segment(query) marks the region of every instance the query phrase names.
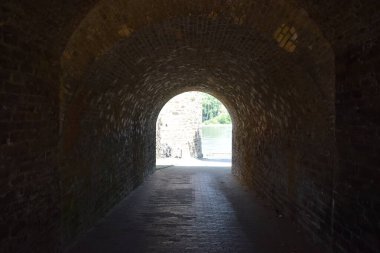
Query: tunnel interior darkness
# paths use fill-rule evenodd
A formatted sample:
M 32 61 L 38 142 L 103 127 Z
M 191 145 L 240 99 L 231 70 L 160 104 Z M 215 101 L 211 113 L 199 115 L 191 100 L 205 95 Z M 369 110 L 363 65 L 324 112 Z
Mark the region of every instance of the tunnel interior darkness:
M 1 67 L 3 105 L 1 109 L 1 157 L 5 173 L 1 176 L 5 202 L 0 222 L 9 224 L 3 235 L 0 251 L 24 252 L 32 248 L 37 252 L 59 252 L 74 241 L 80 233 L 89 229 L 114 206 L 153 173 L 155 168 L 155 132 L 156 120 L 161 109 L 170 98 L 183 92 L 195 90 L 208 93 L 218 98 L 228 109 L 233 120 L 233 174 L 263 197 L 268 199 L 274 208 L 297 222 L 315 239 L 323 242 L 337 252 L 376 252 L 380 247 L 376 235 L 379 231 L 379 189 L 375 182 L 378 177 L 379 125 L 379 57 L 378 2 L 370 0 L 332 1 L 327 4 L 312 0 L 242 0 L 238 1 L 200 0 L 187 1 L 167 0 L 126 0 L 38 1 L 5 1 L 0 4 L 0 11 L 1 59 L 4 63 Z
M 332 192 L 329 186 L 332 179 L 333 163 L 334 68 L 332 50 L 313 23 L 302 10 L 297 10 L 285 4 L 270 6 L 271 10 L 266 13 L 277 17 L 270 19 L 249 3 L 221 6 L 220 10 L 206 4 L 200 9 L 190 5 L 185 13 L 156 13 L 156 4 L 144 11 L 133 10 L 140 5 L 131 1 L 124 5 L 119 0 L 111 4 L 104 1 L 91 11 L 73 34 L 62 56 L 62 68 L 64 72 L 61 93 L 62 144 L 61 173 L 66 176 L 62 184 L 64 237 L 68 240 L 91 224 L 153 172 L 155 164 L 155 123 L 160 110 L 171 97 L 184 91 L 197 90 L 215 95 L 228 107 L 235 123 L 233 143 L 233 173 L 269 197 L 286 212 L 296 215 L 305 225 L 319 229 L 329 226 L 328 222 L 306 218 L 313 215 L 313 205 L 317 202 L 323 203 L 318 211 L 322 215 L 329 213 L 331 199 L 323 194 Z M 314 176 L 322 165 L 325 171 Z

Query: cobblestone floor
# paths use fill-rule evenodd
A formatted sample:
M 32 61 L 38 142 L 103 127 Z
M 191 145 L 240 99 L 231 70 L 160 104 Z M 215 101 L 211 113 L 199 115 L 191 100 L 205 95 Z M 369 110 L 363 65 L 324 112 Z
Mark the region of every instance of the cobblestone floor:
M 170 167 L 159 170 L 147 179 L 145 183 L 138 188 L 110 212 L 108 216 L 104 219 L 89 232 L 81 236 L 76 244 L 66 252 L 73 253 L 93 253 L 166 252 L 243 252 L 266 253 L 313 253 L 322 252 L 306 239 L 302 233 L 297 232 L 296 226 L 285 219 L 278 218 L 275 212 L 258 199 L 232 176 L 229 168 L 219 167 Z

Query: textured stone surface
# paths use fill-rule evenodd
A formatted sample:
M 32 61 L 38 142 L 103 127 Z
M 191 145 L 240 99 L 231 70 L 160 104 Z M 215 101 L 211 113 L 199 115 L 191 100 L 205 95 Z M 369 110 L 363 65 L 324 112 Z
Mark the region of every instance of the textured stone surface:
M 268 198 L 279 211 L 293 218 L 314 238 L 323 241 L 337 252 L 378 252 L 380 248 L 378 235 L 380 230 L 379 215 L 380 191 L 377 183 L 379 178 L 379 66 L 380 0 L 325 1 L 313 0 L 243 0 L 239 1 L 201 0 L 188 1 L 168 0 L 82 0 L 50 1 L 2 0 L 0 7 L 0 252 L 59 252 L 80 233 L 91 226 L 153 171 L 155 160 L 155 120 L 165 101 L 182 92 L 192 90 L 204 91 L 214 95 L 225 104 L 234 120 L 233 140 L 234 146 L 233 171 L 255 190 Z
M 229 167 L 173 167 L 160 170 L 148 178 L 146 182 L 110 212 L 108 216 L 103 220 L 90 232 L 82 236 L 76 244 L 67 252 L 72 253 L 93 252 L 187 252 L 274 252 L 306 252 L 315 253 L 324 251 L 309 241 L 299 230 L 296 226 L 287 220 L 279 217 L 275 210 L 271 209 L 256 197 L 253 192 L 242 186 L 232 175 Z
M 196 92 L 186 92 L 175 97 L 168 101 L 162 109 L 158 117 L 156 125 L 156 159 L 173 157 L 180 158 L 186 158 L 190 157 L 197 158 L 202 158 L 201 128 L 202 122 L 202 93 Z
M 338 242 L 336 246 L 338 252 L 343 251 L 347 246 L 354 245 L 358 252 L 364 252 L 379 251 L 380 247 L 380 200 L 379 196 L 380 188 L 378 183 L 380 179 L 379 169 L 380 139 L 379 131 L 380 117 L 380 77 L 379 69 L 380 57 L 379 36 L 377 39 L 369 41 L 361 46 L 353 46 L 346 52 L 338 57 L 339 61 L 337 77 L 337 99 L 336 103 L 337 113 L 336 131 L 339 168 L 335 177 L 335 210 L 334 214 L 335 220 L 334 229 Z

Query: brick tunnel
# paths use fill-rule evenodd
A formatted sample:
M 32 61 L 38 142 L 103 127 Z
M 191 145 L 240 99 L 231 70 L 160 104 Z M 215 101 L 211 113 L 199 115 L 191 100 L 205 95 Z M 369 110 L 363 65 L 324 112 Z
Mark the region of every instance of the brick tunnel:
M 269 203 L 271 207 L 298 224 L 307 235 L 325 247 L 326 252 L 380 252 L 380 190 L 379 186 L 380 120 L 380 57 L 379 38 L 380 2 L 376 0 L 327 1 L 303 0 L 238 0 L 234 1 L 206 0 L 181 1 L 173 0 L 69 0 L 13 1 L 3 0 L 0 4 L 0 102 L 0 156 L 0 252 L 62 252 L 83 233 L 92 227 L 114 207 L 155 172 L 155 128 L 158 115 L 164 104 L 176 95 L 188 91 L 206 92 L 218 98 L 228 109 L 234 122 L 233 135 L 232 174 Z

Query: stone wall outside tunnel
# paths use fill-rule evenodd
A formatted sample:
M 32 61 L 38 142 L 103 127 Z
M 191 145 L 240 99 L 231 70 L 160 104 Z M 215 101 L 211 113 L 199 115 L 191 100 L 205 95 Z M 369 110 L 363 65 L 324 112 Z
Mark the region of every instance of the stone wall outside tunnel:
M 202 142 L 201 137 L 202 115 L 202 97 L 204 94 L 197 92 L 185 92 L 174 97 L 167 102 L 160 112 L 156 125 L 156 159 L 173 157 L 176 158 L 187 158 L 191 157 L 196 158 L 202 158 Z

